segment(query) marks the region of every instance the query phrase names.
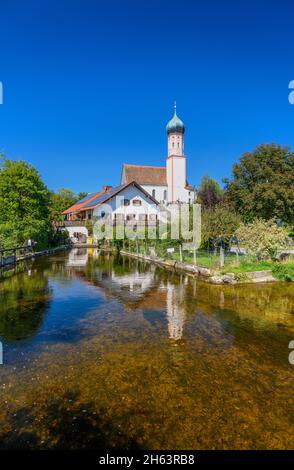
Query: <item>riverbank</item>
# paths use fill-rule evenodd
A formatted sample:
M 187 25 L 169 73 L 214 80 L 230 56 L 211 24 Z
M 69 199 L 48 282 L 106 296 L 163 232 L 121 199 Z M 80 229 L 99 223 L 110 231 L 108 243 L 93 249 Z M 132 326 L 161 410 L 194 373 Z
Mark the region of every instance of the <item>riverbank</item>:
M 13 256 L 6 257 L 5 261 L 0 267 L 0 279 L 7 277 L 7 274 L 12 273 L 16 271 L 19 264 L 28 260 L 47 255 L 51 255 L 58 252 L 67 250 L 71 249 L 71 245 L 62 245 L 57 247 L 56 247 L 34 252 L 34 251 L 19 255 L 15 257 Z
M 247 272 L 225 272 L 225 273 L 201 266 L 181 262 L 174 260 L 163 260 L 163 259 L 138 253 L 129 252 L 124 250 L 121 250 L 120 254 L 150 262 L 168 269 L 172 269 L 186 272 L 188 274 L 194 276 L 200 276 L 203 281 L 213 284 L 227 284 L 256 283 L 275 282 L 278 280 L 274 277 L 271 269 Z

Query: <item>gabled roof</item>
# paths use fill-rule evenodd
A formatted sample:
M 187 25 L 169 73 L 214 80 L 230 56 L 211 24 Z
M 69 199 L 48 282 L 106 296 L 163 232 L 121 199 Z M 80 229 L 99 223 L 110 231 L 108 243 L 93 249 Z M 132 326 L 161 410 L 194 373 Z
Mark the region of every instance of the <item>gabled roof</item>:
M 94 193 L 90 193 L 85 197 L 64 211 L 63 214 L 67 214 L 69 213 L 76 212 L 83 209 L 86 205 L 98 197 L 106 193 L 109 190 L 104 188 L 104 189 Z
M 166 167 L 152 166 L 135 165 L 129 164 L 123 164 L 122 177 L 122 183 L 128 183 L 134 181 L 142 185 L 167 186 Z
M 158 201 L 154 198 L 146 191 L 135 181 L 131 181 L 130 183 L 123 184 L 119 186 L 112 188 L 105 189 L 96 193 L 93 193 L 84 198 L 80 201 L 72 206 L 70 208 L 63 212 L 63 214 L 67 214 L 73 212 L 78 212 L 92 209 L 97 206 L 106 202 L 113 197 L 117 195 L 123 190 L 130 186 L 134 186 L 138 189 L 148 198 L 155 204 L 158 205 Z

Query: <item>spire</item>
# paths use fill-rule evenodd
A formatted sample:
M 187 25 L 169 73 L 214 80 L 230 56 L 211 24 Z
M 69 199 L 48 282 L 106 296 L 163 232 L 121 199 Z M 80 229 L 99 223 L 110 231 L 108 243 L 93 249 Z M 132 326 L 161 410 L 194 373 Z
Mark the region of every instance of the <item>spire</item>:
M 174 114 L 171 120 L 168 122 L 167 127 L 166 129 L 168 134 L 172 132 L 179 132 L 184 133 L 185 129 L 183 122 L 178 118 L 176 111 L 176 101 L 174 101 Z

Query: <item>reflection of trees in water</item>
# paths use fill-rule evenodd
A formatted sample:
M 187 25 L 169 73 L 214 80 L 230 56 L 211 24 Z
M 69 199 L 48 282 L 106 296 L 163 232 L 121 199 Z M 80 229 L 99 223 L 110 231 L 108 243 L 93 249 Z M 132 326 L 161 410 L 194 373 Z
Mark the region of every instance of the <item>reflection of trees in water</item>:
M 48 286 L 48 280 L 44 273 L 38 272 L 33 272 L 30 276 L 26 273 L 19 274 L 0 283 L 0 336 L 9 341 L 26 339 L 34 335 L 39 328 L 42 322 L 49 303 L 50 294 Z
M 5 430 L 0 430 L 0 450 L 15 449 L 89 449 L 115 448 L 134 449 L 138 448 L 135 439 L 123 433 L 120 425 L 115 425 L 107 416 L 105 410 L 98 410 L 93 403 L 79 401 L 79 392 L 75 391 L 68 391 L 62 396 L 53 398 L 49 396 L 37 407 L 23 407 L 8 415 L 9 424 Z

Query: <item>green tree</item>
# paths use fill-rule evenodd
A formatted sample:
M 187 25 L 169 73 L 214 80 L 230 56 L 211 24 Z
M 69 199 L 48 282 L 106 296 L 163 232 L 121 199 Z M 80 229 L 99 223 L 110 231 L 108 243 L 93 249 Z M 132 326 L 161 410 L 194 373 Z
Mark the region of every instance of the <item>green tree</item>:
M 269 258 L 274 259 L 276 258 L 278 249 L 286 246 L 288 239 L 286 231 L 282 228 L 277 226 L 274 220 L 255 219 L 253 222 L 246 225 L 242 223 L 237 230 L 236 234 L 242 247 L 244 247 L 249 255 L 253 256 L 258 260 L 267 259 Z
M 33 166 L 23 161 L 13 161 L 2 157 L 2 163 L 0 169 L 0 242 L 6 246 L 23 244 L 30 238 L 38 242 L 40 247 L 47 245 L 50 228 L 49 203 L 49 193 L 38 172 Z
M 268 220 L 272 218 L 280 218 L 283 222 L 293 223 L 294 219 L 294 153 L 290 152 L 289 148 L 273 144 L 267 145 L 260 145 L 252 153 L 246 153 L 240 158 L 240 163 L 236 163 L 233 167 L 233 176 L 232 180 L 225 180 L 226 188 L 226 198 L 232 205 L 242 216 L 243 220 L 249 222 L 258 217 Z
M 52 221 L 59 221 L 65 219 L 61 213 L 80 199 L 70 189 L 62 188 L 55 192 L 51 191 L 50 196 L 50 213 Z
M 234 235 L 241 221 L 240 217 L 235 211 L 228 207 L 222 204 L 220 204 L 211 209 L 208 209 L 202 213 L 201 228 L 201 232 L 202 246 L 207 246 L 210 240 L 220 237 L 224 240 L 225 243 L 228 243 L 232 235 Z
M 78 201 L 79 201 L 86 197 L 88 194 L 87 192 L 79 192 L 77 197 Z
M 197 202 L 201 204 L 203 210 L 212 208 L 216 206 L 221 200 L 223 193 L 223 191 L 218 182 L 208 176 L 204 176 L 201 181 L 199 189 L 197 195 Z

